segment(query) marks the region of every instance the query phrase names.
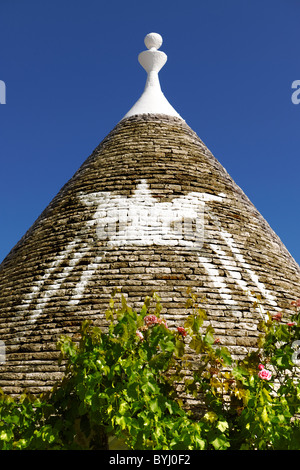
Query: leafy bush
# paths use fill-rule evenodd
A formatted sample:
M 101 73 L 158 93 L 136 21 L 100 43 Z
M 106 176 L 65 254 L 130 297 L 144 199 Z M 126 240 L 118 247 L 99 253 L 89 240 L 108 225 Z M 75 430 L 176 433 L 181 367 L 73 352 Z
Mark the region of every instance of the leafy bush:
M 297 376 L 296 352 L 293 348 L 299 339 L 300 323 L 299 300 L 293 303 L 295 311 L 293 322 L 284 318 L 282 313 L 271 316 L 259 325 L 261 332 L 256 351 L 240 361 L 234 361 L 229 351 L 219 343 L 210 324 L 204 328 L 203 323 L 207 319 L 205 310 L 198 305 L 196 295 L 190 292 L 187 308 L 191 310 L 183 326 L 170 326 L 160 317 L 161 305 L 158 296 L 147 297 L 139 314 L 128 305 L 122 295 L 120 306 L 112 296 L 106 316 L 109 325 L 106 332 L 86 321 L 82 324 L 79 337 L 76 341 L 67 336 L 62 337 L 58 345 L 65 368 L 64 378 L 50 392 L 37 397 L 25 394 L 16 399 L 0 393 L 0 449 L 104 449 L 108 447 L 108 438 L 111 434 L 122 440 L 128 449 L 202 449 L 214 450 L 237 449 L 300 449 L 300 424 L 296 417 L 300 410 L 300 387 Z M 186 394 L 203 403 L 204 410 L 199 417 L 187 409 L 184 399 Z

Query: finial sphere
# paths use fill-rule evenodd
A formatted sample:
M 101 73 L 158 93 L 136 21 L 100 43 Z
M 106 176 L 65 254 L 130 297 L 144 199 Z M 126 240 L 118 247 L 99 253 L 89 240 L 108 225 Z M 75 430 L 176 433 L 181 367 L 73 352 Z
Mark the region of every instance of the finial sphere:
M 160 48 L 163 42 L 162 36 L 160 34 L 156 33 L 150 33 L 148 34 L 147 34 L 144 40 L 144 42 L 147 48 L 149 49 L 153 48 L 158 49 Z

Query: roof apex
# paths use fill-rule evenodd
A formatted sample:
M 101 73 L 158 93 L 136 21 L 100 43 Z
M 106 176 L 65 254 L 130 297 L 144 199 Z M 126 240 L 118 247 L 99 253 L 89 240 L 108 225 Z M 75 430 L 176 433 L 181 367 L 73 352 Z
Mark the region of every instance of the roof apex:
M 161 36 L 157 33 L 148 33 L 144 40 L 146 46 L 148 50 L 141 52 L 138 57 L 139 62 L 146 71 L 147 73 L 147 78 L 145 88 L 143 93 L 134 105 L 122 119 L 135 115 L 144 114 L 163 114 L 177 117 L 183 119 L 171 105 L 162 92 L 159 80 L 158 73 L 165 64 L 167 60 L 167 55 L 163 52 L 158 50 L 162 44 L 163 40 Z

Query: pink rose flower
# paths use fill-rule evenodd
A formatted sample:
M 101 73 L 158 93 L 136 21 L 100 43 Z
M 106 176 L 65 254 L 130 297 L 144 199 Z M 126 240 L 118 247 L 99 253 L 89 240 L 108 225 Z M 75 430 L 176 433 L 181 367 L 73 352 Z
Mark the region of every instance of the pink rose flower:
M 261 364 L 259 365 L 260 373 L 259 371 L 258 376 L 260 379 L 267 380 L 269 381 L 270 380 L 272 376 L 272 372 L 263 368 L 265 367 Z
M 159 322 L 157 317 L 156 316 L 156 315 L 151 314 L 153 315 L 148 315 L 144 317 L 144 321 L 148 327 L 149 326 L 155 324 L 157 324 Z

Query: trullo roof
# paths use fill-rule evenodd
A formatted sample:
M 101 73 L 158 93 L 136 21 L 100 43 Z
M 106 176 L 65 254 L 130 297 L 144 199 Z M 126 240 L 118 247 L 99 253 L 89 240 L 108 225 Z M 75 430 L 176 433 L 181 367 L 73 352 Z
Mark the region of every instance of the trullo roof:
M 144 93 L 134 106 L 99 145 L 57 195 L 0 266 L 0 341 L 5 347 L 5 359 L 0 366 L 0 385 L 7 393 L 19 393 L 25 388 L 35 394 L 48 389 L 61 374 L 57 361 L 56 343 L 61 334 L 76 334 L 83 319 L 89 318 L 99 325 L 105 326 L 105 313 L 113 289 L 120 286 L 132 306 L 138 308 L 153 289 L 160 295 L 163 307 L 162 315 L 172 324 L 182 322 L 186 313 L 185 304 L 188 287 L 207 298 L 205 306 L 217 335 L 237 354 L 242 354 L 255 344 L 258 333 L 256 327 L 262 312 L 252 306 L 255 292 L 263 296 L 263 309 L 274 311 L 289 307 L 291 301 L 300 296 L 300 268 L 268 224 L 218 161 L 164 97 L 159 85 L 158 72 L 166 60 L 165 54 L 159 51 L 162 37 L 152 32 L 145 40 L 148 50 L 141 53 L 140 60 L 148 75 Z

